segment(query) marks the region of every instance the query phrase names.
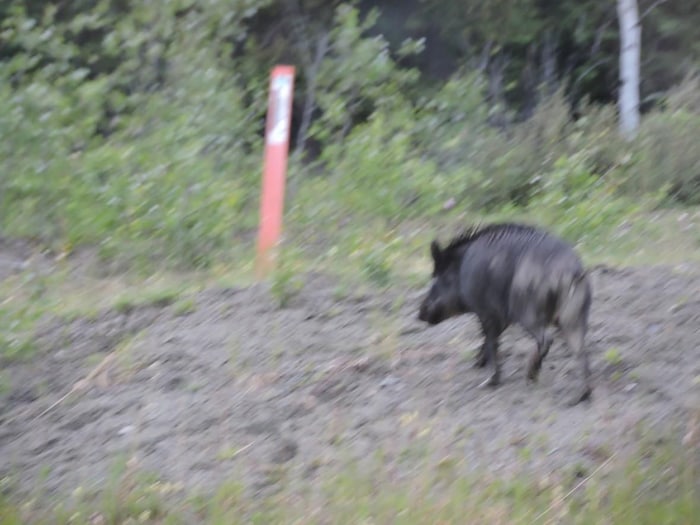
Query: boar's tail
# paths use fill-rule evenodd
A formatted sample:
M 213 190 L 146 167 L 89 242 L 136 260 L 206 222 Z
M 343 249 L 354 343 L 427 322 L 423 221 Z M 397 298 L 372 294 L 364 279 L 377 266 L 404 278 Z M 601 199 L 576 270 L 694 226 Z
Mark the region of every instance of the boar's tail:
M 572 275 L 564 282 L 561 290 L 562 294 L 560 298 L 557 323 L 562 327 L 566 326 L 571 327 L 587 323 L 588 319 L 588 313 L 591 301 L 591 286 L 588 278 L 589 272 L 582 270 Z

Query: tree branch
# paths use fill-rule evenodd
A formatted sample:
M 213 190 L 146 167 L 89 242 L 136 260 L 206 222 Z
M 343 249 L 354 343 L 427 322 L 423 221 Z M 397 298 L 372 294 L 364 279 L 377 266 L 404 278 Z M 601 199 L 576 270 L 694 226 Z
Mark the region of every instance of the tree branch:
M 666 0 L 657 0 L 654 2 L 640 14 L 639 19 L 641 23 L 642 18 L 643 19 L 648 15 L 657 7 L 662 4 L 663 4 L 668 1 Z

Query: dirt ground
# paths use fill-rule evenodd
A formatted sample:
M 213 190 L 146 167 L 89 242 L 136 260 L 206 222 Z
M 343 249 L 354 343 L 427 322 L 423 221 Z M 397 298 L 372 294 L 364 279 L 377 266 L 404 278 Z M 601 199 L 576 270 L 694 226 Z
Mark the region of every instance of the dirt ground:
M 480 343 L 476 322 L 467 316 L 431 328 L 414 319 L 422 290 L 398 287 L 387 292 L 344 292 L 333 279 L 313 274 L 287 308 L 278 308 L 265 285 L 228 289 L 210 289 L 196 295 L 190 308 L 144 306 L 128 312 L 107 311 L 92 319 L 45 322 L 37 336 L 41 354 L 29 363 L 5 363 L 3 373 L 9 385 L 0 396 L 0 478 L 10 479 L 21 494 L 43 489 L 54 495 L 102 485 L 110 478 L 117 458 L 126 458 L 165 481 L 207 492 L 226 480 L 239 479 L 253 492 L 273 490 L 280 478 L 311 481 L 354 460 L 404 476 L 449 457 L 461 472 L 484 468 L 495 477 L 524 471 L 543 476 L 555 471 L 590 470 L 610 456 L 633 449 L 643 432 L 660 428 L 668 439 L 680 441 L 690 412 L 700 407 L 700 271 L 657 267 L 632 269 L 596 268 L 593 273 L 594 301 L 588 338 L 595 388 L 591 403 L 569 408 L 565 403 L 579 369 L 562 340 L 557 337 L 536 386 L 525 384 L 525 360 L 535 344 L 514 326 L 503 335 L 504 385 L 493 391 L 477 388 L 488 372 L 472 367 L 473 353 Z M 10 256 L 2 256 L 0 263 L 15 264 Z

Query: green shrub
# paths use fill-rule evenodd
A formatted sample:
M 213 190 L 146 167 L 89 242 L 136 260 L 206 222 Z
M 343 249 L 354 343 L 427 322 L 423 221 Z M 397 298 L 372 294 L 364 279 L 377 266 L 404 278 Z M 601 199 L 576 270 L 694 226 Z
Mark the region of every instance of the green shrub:
M 647 116 L 643 123 L 638 140 L 635 161 L 628 168 L 631 172 L 624 189 L 638 195 L 665 189 L 671 201 L 687 204 L 700 204 L 700 151 L 697 146 L 697 138 L 700 134 L 700 116 L 683 110 L 678 110 L 672 113 L 658 113 Z
M 627 160 L 620 171 L 623 173 L 621 187 L 624 191 L 637 196 L 652 193 L 664 193 L 669 202 L 690 205 L 700 204 L 700 151 L 697 147 L 696 138 L 700 133 L 700 76 L 690 76 L 665 95 L 665 108 L 652 111 L 643 118 L 638 136 L 635 142 L 628 146 Z
M 138 108 L 133 114 L 122 114 L 109 136 L 95 135 L 96 123 L 102 116 L 104 98 L 115 95 L 104 80 L 59 83 L 35 82 L 15 94 L 4 82 L 0 88 L 0 127 L 13 130 L 2 143 L 0 165 L 0 226 L 5 235 L 33 237 L 60 248 L 89 244 L 100 246 L 103 256 L 198 267 L 208 265 L 217 251 L 229 246 L 233 234 L 252 225 L 261 161 L 248 153 L 262 142 L 249 126 L 259 113 L 259 108 L 246 106 L 245 91 L 239 88 L 236 77 L 215 67 L 215 61 L 206 51 L 181 49 L 181 55 L 172 62 L 167 88 L 156 94 L 133 94 L 127 102 Z
M 392 112 L 376 111 L 367 123 L 357 126 L 343 143 L 329 146 L 327 153 L 333 160 L 334 169 L 330 176 L 335 183 L 335 191 L 344 204 L 352 211 L 389 218 L 403 218 L 419 215 L 431 209 L 444 197 L 447 186 L 433 163 L 420 158 L 413 148 L 410 133 L 411 112 L 407 106 L 396 106 Z
M 265 0 L 245 2 L 247 9 L 233 9 L 221 0 L 183 11 L 179 2 L 156 9 L 149 5 L 66 8 L 57 21 L 54 7 L 33 20 L 18 0 L 13 0 L 3 34 L 15 45 L 0 74 L 0 235 L 34 238 L 63 252 L 82 245 L 97 246 L 102 257 L 127 263 L 188 268 L 206 267 L 230 251 L 237 234 L 257 226 L 268 64 L 259 57 L 274 57 L 278 43 L 261 43 L 248 33 L 247 23 L 272 4 Z M 442 213 L 444 202 L 455 200 L 458 211 L 474 215 L 515 210 L 536 214 L 576 238 L 591 237 L 635 208 L 614 192 L 620 190 L 633 196 L 664 191 L 678 203 L 700 203 L 700 155 L 692 140 L 700 133 L 700 102 L 697 77 L 688 80 L 667 96 L 665 112 L 655 111 L 645 117 L 639 139 L 630 145 L 619 139 L 615 107 L 581 103 L 574 121 L 564 89 L 542 100 L 530 119 L 495 130 L 488 122 L 493 108 L 485 97 L 486 79 L 477 71 L 460 71 L 439 86 L 422 84 L 417 71 L 400 62 L 422 51 L 422 41 L 407 40 L 395 51 L 384 36 L 373 35 L 379 12 L 342 4 L 325 13 L 333 23 L 311 23 L 306 58 L 315 65 L 300 64 L 295 117 L 311 116 L 305 141 L 314 155 L 291 157 L 286 224 L 307 243 L 331 240 L 341 253 L 352 253 L 358 245 L 343 230 L 349 222 L 383 228 L 405 220 L 433 218 Z M 83 31 L 90 31 L 88 49 L 78 46 Z M 383 265 L 369 258 L 364 267 Z
M 542 183 L 526 208 L 527 215 L 552 228 L 565 238 L 572 242 L 584 245 L 591 251 L 595 251 L 595 245 L 608 236 L 613 235 L 623 221 L 641 209 L 641 202 L 617 194 L 616 187 L 609 178 L 597 176 L 590 169 L 589 152 L 583 151 L 570 157 L 562 157 L 555 162 L 552 170 L 542 175 Z

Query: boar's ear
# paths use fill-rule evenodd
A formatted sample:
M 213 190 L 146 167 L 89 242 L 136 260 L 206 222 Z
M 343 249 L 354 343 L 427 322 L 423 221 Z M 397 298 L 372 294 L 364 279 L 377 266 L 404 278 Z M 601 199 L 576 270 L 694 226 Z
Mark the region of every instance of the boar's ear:
M 434 262 L 436 267 L 439 266 L 440 261 L 442 257 L 442 253 L 438 243 L 436 240 L 433 240 L 430 245 L 431 253 Z

